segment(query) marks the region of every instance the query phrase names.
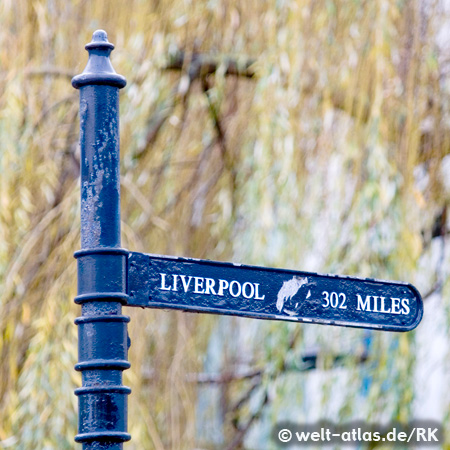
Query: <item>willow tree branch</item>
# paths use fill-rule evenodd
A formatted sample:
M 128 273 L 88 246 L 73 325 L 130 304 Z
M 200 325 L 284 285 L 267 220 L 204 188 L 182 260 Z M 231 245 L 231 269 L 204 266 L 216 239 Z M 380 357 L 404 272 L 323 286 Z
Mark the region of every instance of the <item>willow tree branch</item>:
M 191 57 L 187 56 L 184 51 L 179 51 L 170 57 L 168 64 L 165 67 L 166 70 L 184 70 L 188 65 L 188 74 L 192 80 L 216 73 L 219 69 L 223 69 L 225 76 L 236 76 L 250 78 L 255 77 L 255 72 L 253 67 L 255 60 L 250 58 L 242 59 L 243 60 L 228 57 L 223 59 L 210 55 L 199 53 L 193 53 Z
M 66 78 L 70 80 L 76 74 L 72 71 L 64 68 L 53 66 L 47 66 L 43 67 L 31 68 L 25 71 L 25 75 L 28 77 L 37 77 L 44 76 L 61 77 Z
M 147 125 L 146 138 L 144 143 L 135 153 L 134 158 L 139 159 L 145 154 L 147 150 L 155 141 L 159 132 L 178 104 L 185 101 L 189 94 L 191 85 L 194 81 L 215 73 L 222 67 L 224 67 L 225 76 L 238 76 L 248 78 L 252 78 L 256 75 L 252 66 L 256 60 L 250 59 L 241 60 L 229 58 L 222 60 L 209 55 L 194 53 L 191 58 L 187 57 L 185 52 L 180 51 L 170 57 L 168 64 L 162 69 L 185 72 L 185 74 L 174 88 L 167 99 L 148 120 Z
M 266 388 L 264 394 L 263 399 L 258 409 L 237 432 L 234 438 L 231 442 L 226 448 L 226 450 L 234 450 L 240 447 L 248 431 L 253 423 L 260 418 L 265 407 L 269 402 L 269 396 Z
M 238 381 L 250 379 L 261 376 L 263 372 L 261 369 L 253 369 L 246 372 L 240 374 L 231 372 L 215 374 L 203 373 L 192 373 L 187 375 L 185 379 L 189 382 L 194 382 L 198 384 L 224 384 L 229 383 L 233 381 Z

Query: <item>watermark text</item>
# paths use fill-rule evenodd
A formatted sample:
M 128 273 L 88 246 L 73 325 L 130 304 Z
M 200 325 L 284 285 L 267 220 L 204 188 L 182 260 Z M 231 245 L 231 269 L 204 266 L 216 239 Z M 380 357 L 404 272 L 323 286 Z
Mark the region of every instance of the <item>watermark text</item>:
M 329 444 L 350 445 L 379 442 L 380 444 L 387 443 L 391 445 L 403 445 L 407 444 L 414 445 L 418 444 L 432 446 L 438 446 L 443 444 L 443 428 L 441 424 L 431 421 L 416 421 L 408 424 L 392 423 L 383 425 L 360 422 L 354 422 L 340 425 L 329 422 L 321 422 L 314 424 L 301 425 L 290 422 L 282 422 L 277 424 L 272 431 L 271 438 L 282 448 L 319 444 Z

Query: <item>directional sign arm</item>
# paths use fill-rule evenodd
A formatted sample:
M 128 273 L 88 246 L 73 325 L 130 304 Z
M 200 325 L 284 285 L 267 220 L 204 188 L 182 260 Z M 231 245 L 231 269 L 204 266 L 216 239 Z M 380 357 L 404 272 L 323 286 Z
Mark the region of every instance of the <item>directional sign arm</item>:
M 232 315 L 262 319 L 290 321 L 367 328 L 394 331 L 409 331 L 416 327 L 422 318 L 423 308 L 421 296 L 415 287 L 406 283 L 275 269 L 201 260 L 146 254 L 131 252 L 128 259 L 128 305 L 153 308 L 176 309 L 185 311 Z

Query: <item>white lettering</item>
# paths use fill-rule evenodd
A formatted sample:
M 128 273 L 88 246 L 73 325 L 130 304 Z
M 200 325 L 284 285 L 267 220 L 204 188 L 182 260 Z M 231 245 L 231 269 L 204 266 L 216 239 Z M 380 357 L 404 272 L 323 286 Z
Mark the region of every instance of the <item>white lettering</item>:
M 205 294 L 210 294 L 217 295 L 213 288 L 215 284 L 215 280 L 211 278 L 205 278 L 206 281 Z
M 228 289 L 229 284 L 228 281 L 221 279 L 219 279 L 219 287 L 218 294 L 219 296 L 223 296 L 224 295 L 223 293 L 224 289 Z
M 374 433 L 374 437 L 372 437 L 372 433 L 370 432 L 364 432 L 362 435 L 364 442 L 370 442 L 374 440 L 375 441 L 376 441 L 375 436 L 376 438 L 375 434 L 376 432 Z M 358 434 L 360 430 L 361 429 L 358 429 Z M 359 440 L 360 442 L 360 439 Z
M 320 436 L 319 432 L 312 432 L 311 435 L 311 440 L 314 442 L 318 442 L 320 440 Z
M 373 312 L 379 312 L 378 307 L 378 296 L 373 296 L 374 301 L 374 305 Z
M 427 441 L 426 430 L 425 428 L 416 428 L 417 440 L 419 442 L 420 442 L 422 438 L 425 443 Z
M 204 278 L 198 277 L 194 277 L 195 279 L 195 286 L 194 293 L 204 293 L 203 282 L 204 284 Z
M 332 292 L 330 298 L 330 304 L 332 308 L 337 308 L 339 299 L 338 296 L 336 292 Z
M 385 297 L 380 297 L 381 299 L 381 312 L 384 313 L 391 313 L 391 309 L 390 307 L 387 311 L 385 308 Z
M 255 287 L 255 300 L 264 300 L 265 296 L 265 293 L 261 298 L 259 295 L 259 285 L 258 283 L 254 283 Z
M 230 283 L 229 287 L 229 291 L 230 293 L 233 297 L 237 297 L 240 296 L 241 292 L 241 286 L 239 282 L 235 280 L 234 280 Z M 233 285 L 236 285 L 238 289 L 237 292 L 238 293 L 233 293 Z
M 327 291 L 323 291 L 322 294 L 324 297 L 323 299 L 325 303 L 322 304 L 323 307 L 326 308 L 330 306 L 330 304 L 329 293 Z
M 400 305 L 400 298 L 391 298 L 392 306 L 392 314 L 401 314 Z
M 435 442 L 439 442 L 439 439 L 434 434 L 438 432 L 438 428 L 435 428 L 432 432 L 430 427 L 429 429 L 428 427 L 428 438 L 427 442 L 432 442 L 431 439 L 432 437 Z
M 180 275 L 180 279 L 181 278 L 184 290 L 184 292 L 188 292 L 189 286 L 192 279 L 192 276 L 189 276 L 187 283 L 186 280 L 186 276 L 184 275 Z
M 357 295 L 357 310 L 368 311 L 370 312 L 371 311 L 370 306 L 370 295 L 366 296 L 364 303 L 362 298 L 358 293 Z
M 348 431 L 341 433 L 341 438 L 343 442 L 351 442 L 351 433 Z
M 235 298 L 240 296 L 246 299 L 264 300 L 266 295 L 260 295 L 259 289 L 261 284 L 257 283 L 247 282 L 242 283 L 236 280 L 231 280 L 217 279 L 179 274 L 172 274 L 160 273 L 161 279 L 160 290 L 177 292 L 181 291 L 187 293 L 191 291 L 197 294 L 220 296 L 230 295 Z M 339 294 L 343 296 L 342 301 L 342 306 L 345 301 L 345 294 Z M 335 298 L 338 295 L 334 294 Z
M 341 293 L 333 292 L 329 293 L 328 291 L 324 291 L 322 292 L 323 298 L 321 299 L 325 302 L 321 304 L 323 308 L 326 308 L 331 307 L 335 309 L 337 308 L 342 309 L 347 309 L 346 300 L 346 296 L 344 293 L 340 292 Z M 305 298 L 309 298 L 310 295 L 309 295 Z
M 343 293 L 339 293 L 339 298 L 343 299 L 342 300 L 342 301 L 339 307 L 341 309 L 347 309 L 347 305 L 345 304 L 346 300 L 346 295 Z
M 408 315 L 410 311 L 409 303 L 409 299 L 402 299 L 401 303 L 402 305 L 402 314 L 404 315 Z
M 397 315 L 401 314 L 405 315 L 409 314 L 410 310 L 409 303 L 409 299 L 403 299 L 391 297 L 387 301 L 386 297 L 378 296 L 373 296 L 367 295 L 364 301 L 362 296 L 356 293 L 357 297 L 357 310 L 362 311 L 373 312 L 377 312 L 387 314 L 393 314 Z M 373 306 L 373 309 L 370 307 Z M 373 302 L 371 301 L 373 298 Z
M 252 298 L 254 295 L 255 290 L 253 284 L 248 282 L 245 282 L 242 287 L 242 293 L 245 298 Z M 250 289 L 250 293 L 248 293 L 247 294 L 246 289 L 248 286 Z
M 160 273 L 161 277 L 161 285 L 160 290 L 166 290 L 168 291 L 172 289 L 169 285 L 169 287 L 165 285 L 165 280 L 166 274 L 162 273 Z
M 311 433 L 310 432 L 306 432 L 302 431 L 303 432 L 295 432 L 296 437 L 298 442 L 307 442 L 309 439 Z

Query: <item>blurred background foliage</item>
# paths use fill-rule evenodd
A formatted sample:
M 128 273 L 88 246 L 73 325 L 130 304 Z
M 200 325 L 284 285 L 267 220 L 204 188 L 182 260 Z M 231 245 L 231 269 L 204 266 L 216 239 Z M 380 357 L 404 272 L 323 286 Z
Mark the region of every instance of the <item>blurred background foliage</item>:
M 82 72 L 88 56 L 82 48 L 96 28 L 105 28 L 116 48 L 112 55 L 113 67 L 129 81 L 121 96 L 122 214 L 122 246 L 136 251 L 409 281 L 420 289 L 425 299 L 425 319 L 416 332 L 398 334 L 149 310 L 145 312 L 129 309 L 132 368 L 125 373 L 125 383 L 134 389 L 129 401 L 130 449 L 275 449 L 270 439 L 270 427 L 286 418 L 298 423 L 326 419 L 341 423 L 355 419 L 379 421 L 433 418 L 447 424 L 450 413 L 448 388 L 449 272 L 447 206 L 450 198 L 449 9 L 446 0 L 299 0 L 255 1 L 130 0 L 126 2 L 73 0 L 1 0 L 0 11 L 0 448 L 35 449 L 73 449 L 76 430 L 76 400 L 72 390 L 82 383 L 73 366 L 77 359 L 76 315 L 76 265 L 72 255 L 79 247 L 79 196 L 78 93 L 70 85 L 71 76 Z

